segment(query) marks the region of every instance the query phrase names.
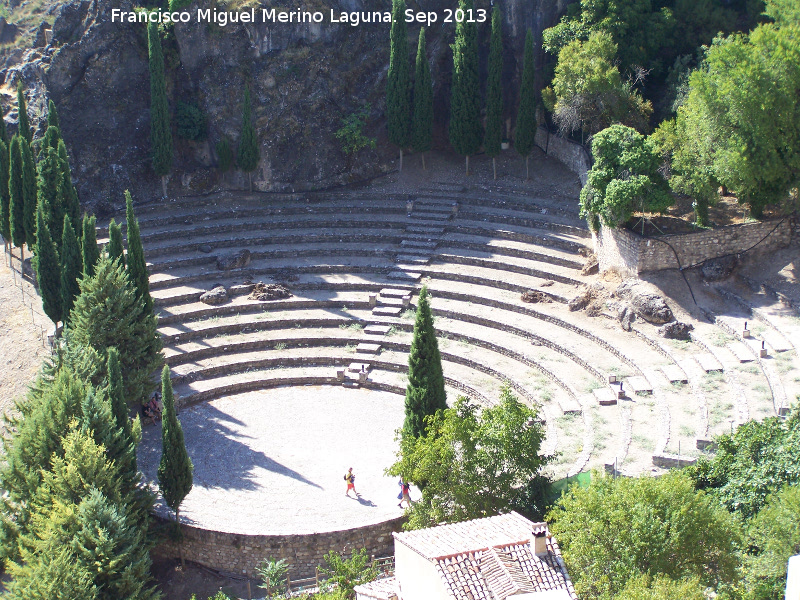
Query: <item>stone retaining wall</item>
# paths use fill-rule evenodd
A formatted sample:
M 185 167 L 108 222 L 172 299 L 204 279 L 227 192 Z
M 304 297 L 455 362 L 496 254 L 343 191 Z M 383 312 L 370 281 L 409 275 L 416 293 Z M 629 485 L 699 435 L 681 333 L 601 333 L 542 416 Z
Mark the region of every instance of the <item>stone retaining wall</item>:
M 404 516 L 382 523 L 338 531 L 307 534 L 269 535 L 246 535 L 206 530 L 187 525 L 182 525 L 183 540 L 181 545 L 185 559 L 212 568 L 231 573 L 246 574 L 250 577 L 257 578 L 255 567 L 266 558 L 278 559 L 283 558 L 288 562 L 290 579 L 297 580 L 315 576 L 315 568 L 319 565 L 324 565 L 324 555 L 332 550 L 349 555 L 354 550 L 366 547 L 368 554 L 376 557 L 393 556 L 394 550 L 393 532 L 400 531 Z M 153 550 L 162 557 L 176 558 L 180 555 L 176 542 L 168 539 Z
M 577 175 L 580 180 L 582 185 L 586 185 L 588 171 L 591 167 L 591 163 L 590 158 L 585 148 L 579 144 L 570 140 L 551 133 L 544 127 L 539 126 L 536 133 L 535 142 L 548 156 L 552 156 L 560 161 L 571 171 Z
M 626 229 L 601 227 L 600 231 L 593 234 L 595 249 L 602 271 L 613 268 L 624 274 L 635 276 L 641 273 L 676 268 L 685 268 L 698 265 L 707 260 L 751 250 L 755 252 L 769 252 L 789 246 L 792 237 L 793 223 L 788 219 L 734 225 L 691 233 L 666 235 L 655 238 L 646 238 Z

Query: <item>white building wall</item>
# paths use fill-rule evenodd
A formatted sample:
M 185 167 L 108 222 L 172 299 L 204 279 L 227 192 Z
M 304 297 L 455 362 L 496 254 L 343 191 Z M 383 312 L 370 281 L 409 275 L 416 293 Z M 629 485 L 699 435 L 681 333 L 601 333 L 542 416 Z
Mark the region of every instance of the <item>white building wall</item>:
M 447 592 L 433 562 L 429 561 L 400 542 L 395 539 L 395 576 L 398 582 L 401 600 L 451 600 L 451 596 Z
M 785 600 L 800 600 L 800 555 L 797 555 L 790 558 L 788 562 L 788 572 L 785 596 Z

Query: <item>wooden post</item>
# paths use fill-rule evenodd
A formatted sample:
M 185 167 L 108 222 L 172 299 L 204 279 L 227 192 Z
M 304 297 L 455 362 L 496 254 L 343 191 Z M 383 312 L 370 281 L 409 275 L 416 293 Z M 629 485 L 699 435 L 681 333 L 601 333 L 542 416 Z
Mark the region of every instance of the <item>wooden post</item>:
M 318 590 L 319 588 L 319 573 L 318 566 L 315 566 L 315 584 L 317 588 Z
M 287 570 L 287 593 L 290 594 L 291 594 L 291 580 L 289 572 Z

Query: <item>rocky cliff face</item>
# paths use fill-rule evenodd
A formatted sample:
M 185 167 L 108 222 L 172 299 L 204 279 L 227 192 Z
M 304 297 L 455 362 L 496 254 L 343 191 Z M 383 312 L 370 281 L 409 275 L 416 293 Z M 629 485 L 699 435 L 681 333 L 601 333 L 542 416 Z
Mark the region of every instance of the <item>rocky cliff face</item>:
M 241 124 L 241 101 L 244 87 L 249 81 L 261 147 L 261 161 L 252 182 L 260 190 L 319 189 L 391 170 L 396 150 L 387 144 L 383 115 L 386 72 L 388 67 L 388 24 L 363 23 L 358 26 L 330 23 L 329 11 L 390 11 L 389 0 L 317 0 L 300 8 L 321 11 L 326 17 L 323 23 L 229 23 L 225 27 L 195 21 L 197 8 L 213 8 L 213 0 L 200 0 L 187 7 L 193 21 L 169 28 L 163 41 L 171 108 L 180 100 L 196 103 L 208 115 L 209 141 L 192 143 L 175 137 L 176 160 L 169 184 L 170 195 L 197 193 L 217 187 L 245 187 L 245 179 L 236 172 L 221 180 L 216 170 L 215 143 L 225 136 L 236 142 Z M 29 91 L 29 106 L 34 122 L 43 127 L 47 99 L 53 99 L 58 107 L 78 189 L 84 205 L 100 208 L 120 204 L 122 191 L 129 188 L 140 201 L 157 196 L 160 188 L 149 161 L 149 80 L 145 26 L 140 24 L 112 23 L 112 9 L 131 11 L 131 0 L 72 0 L 59 7 L 49 44 L 7 57 L 0 74 L 7 121 L 12 128 L 17 116 L 13 92 L 20 77 Z M 530 27 L 539 38 L 543 28 L 553 25 L 569 0 L 507 0 L 504 5 L 506 46 L 506 101 L 510 127 L 515 103 L 525 31 Z M 438 12 L 440 20 L 428 29 L 428 49 L 432 67 L 437 144 L 445 148 L 454 24 L 441 23 L 445 9 L 456 5 L 444 0 L 420 0 L 407 3 L 413 10 Z M 340 126 L 340 119 L 368 104 L 372 107 L 365 133 L 378 139 L 376 150 L 365 150 L 352 160 L 343 154 L 334 133 Z M 489 21 L 479 27 L 484 65 L 489 32 Z M 409 25 L 409 46 L 414 54 L 419 25 Z M 488 0 L 479 0 L 476 7 L 490 9 Z

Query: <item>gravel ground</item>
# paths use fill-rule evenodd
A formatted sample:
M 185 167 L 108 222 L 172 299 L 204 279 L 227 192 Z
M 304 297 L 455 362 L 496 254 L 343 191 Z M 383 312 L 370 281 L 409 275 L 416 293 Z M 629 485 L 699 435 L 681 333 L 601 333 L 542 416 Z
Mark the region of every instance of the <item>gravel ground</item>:
M 391 393 L 327 386 L 305 386 L 290 388 L 279 388 L 227 397 L 185 409 L 179 415 L 194 468 L 194 487 L 181 506 L 181 516 L 188 523 L 212 530 L 251 534 L 309 533 L 340 530 L 380 522 L 401 515 L 397 499 L 398 487 L 395 478 L 383 476 L 383 470 L 393 462 L 395 449 L 394 431 L 403 424 L 403 397 Z M 139 453 L 140 469 L 154 482 L 161 450 L 159 426 L 145 426 Z M 346 497 L 343 476 L 352 465 L 360 498 Z M 158 510 L 166 510 L 160 500 Z

